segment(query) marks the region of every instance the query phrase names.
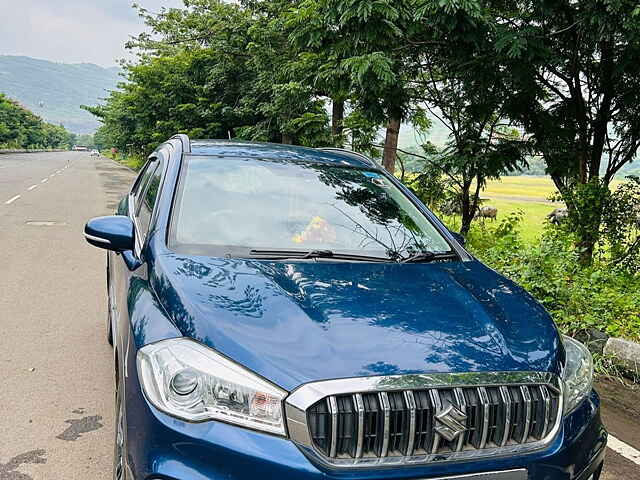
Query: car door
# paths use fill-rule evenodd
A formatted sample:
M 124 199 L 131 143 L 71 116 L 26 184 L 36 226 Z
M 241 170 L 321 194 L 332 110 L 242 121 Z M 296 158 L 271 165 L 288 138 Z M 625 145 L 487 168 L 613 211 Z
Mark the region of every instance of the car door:
M 110 253 L 108 270 L 112 333 L 114 341 L 114 346 L 119 346 L 124 334 L 128 331 L 129 314 L 128 310 L 132 279 L 145 274 L 144 269 L 138 268 L 143 264 L 144 260 L 142 253 L 147 237 L 152 216 L 165 168 L 165 162 L 162 156 L 152 156 L 144 167 L 126 201 L 126 214 L 133 220 L 135 231 L 135 251 L 127 252 L 120 254 Z
M 110 323 L 108 326 L 108 336 L 109 342 L 113 344 L 113 338 L 115 330 L 115 326 L 118 322 L 120 305 L 119 298 L 122 291 L 122 262 L 121 255 L 110 250 L 107 254 L 107 280 L 108 302 L 109 313 L 108 320 Z M 131 190 L 119 203 L 116 213 L 118 215 L 128 216 L 133 219 L 130 209 L 132 198 L 136 196 L 150 174 L 150 162 L 147 162 L 143 167 L 135 182 Z

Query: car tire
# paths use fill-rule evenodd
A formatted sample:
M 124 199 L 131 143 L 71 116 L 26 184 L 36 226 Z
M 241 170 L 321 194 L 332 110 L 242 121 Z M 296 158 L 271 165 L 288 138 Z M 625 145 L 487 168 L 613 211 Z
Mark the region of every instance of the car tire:
M 107 329 L 107 340 L 109 344 L 113 347 L 114 344 L 113 333 L 111 314 L 111 303 L 110 298 L 109 296 L 107 304 L 108 302 L 107 324 L 108 322 Z
M 114 343 L 113 335 L 112 320 L 111 295 L 110 278 L 109 258 L 107 255 L 107 269 L 106 273 L 107 279 L 107 340 L 109 344 L 113 347 Z
M 116 379 L 117 385 L 115 395 L 115 417 L 116 422 L 115 427 L 114 450 L 113 463 L 113 480 L 126 480 L 125 457 L 124 419 L 124 408 L 121 394 L 122 390 L 122 386 L 117 374 L 116 372 Z

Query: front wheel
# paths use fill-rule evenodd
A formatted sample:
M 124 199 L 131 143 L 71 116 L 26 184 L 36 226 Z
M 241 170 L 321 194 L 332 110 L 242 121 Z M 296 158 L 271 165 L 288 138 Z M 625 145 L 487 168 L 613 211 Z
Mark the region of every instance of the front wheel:
M 113 331 L 111 317 L 111 313 L 110 300 L 108 300 L 108 309 L 107 322 L 108 322 L 107 329 L 107 340 L 109 344 L 109 345 L 113 347 L 114 343 L 113 336 Z
M 107 280 L 107 340 L 110 346 L 114 345 L 113 333 L 112 316 L 113 315 L 112 308 L 112 294 L 113 294 L 111 286 L 110 271 L 109 258 L 107 255 L 107 268 L 106 272 Z
M 121 396 L 121 386 L 119 383 L 116 390 L 116 402 L 115 413 L 116 425 L 115 430 L 113 480 L 125 480 L 125 452 L 124 429 L 124 408 Z

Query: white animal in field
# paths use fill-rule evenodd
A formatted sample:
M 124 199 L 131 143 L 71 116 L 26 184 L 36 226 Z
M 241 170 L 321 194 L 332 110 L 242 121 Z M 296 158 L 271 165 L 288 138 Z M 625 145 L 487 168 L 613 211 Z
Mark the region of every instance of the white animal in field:
M 564 222 L 569 217 L 569 212 L 567 208 L 557 208 L 547 216 L 550 222 L 555 225 L 558 225 Z
M 484 218 L 493 219 L 493 220 L 497 219 L 498 211 L 499 210 L 495 207 L 489 206 L 484 206 L 479 209 L 478 214 L 478 218 Z

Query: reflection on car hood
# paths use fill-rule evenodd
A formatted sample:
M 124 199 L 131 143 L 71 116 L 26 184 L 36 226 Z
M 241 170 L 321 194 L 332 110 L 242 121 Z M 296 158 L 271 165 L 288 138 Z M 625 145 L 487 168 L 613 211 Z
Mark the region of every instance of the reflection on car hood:
M 292 389 L 306 382 L 332 378 L 413 373 L 483 371 L 559 371 L 559 335 L 545 310 L 519 287 L 477 262 L 454 262 L 404 265 L 394 264 L 319 262 L 279 262 L 211 258 L 168 254 L 156 258 L 151 282 L 172 319 L 183 334 L 206 344 L 286 389 Z

